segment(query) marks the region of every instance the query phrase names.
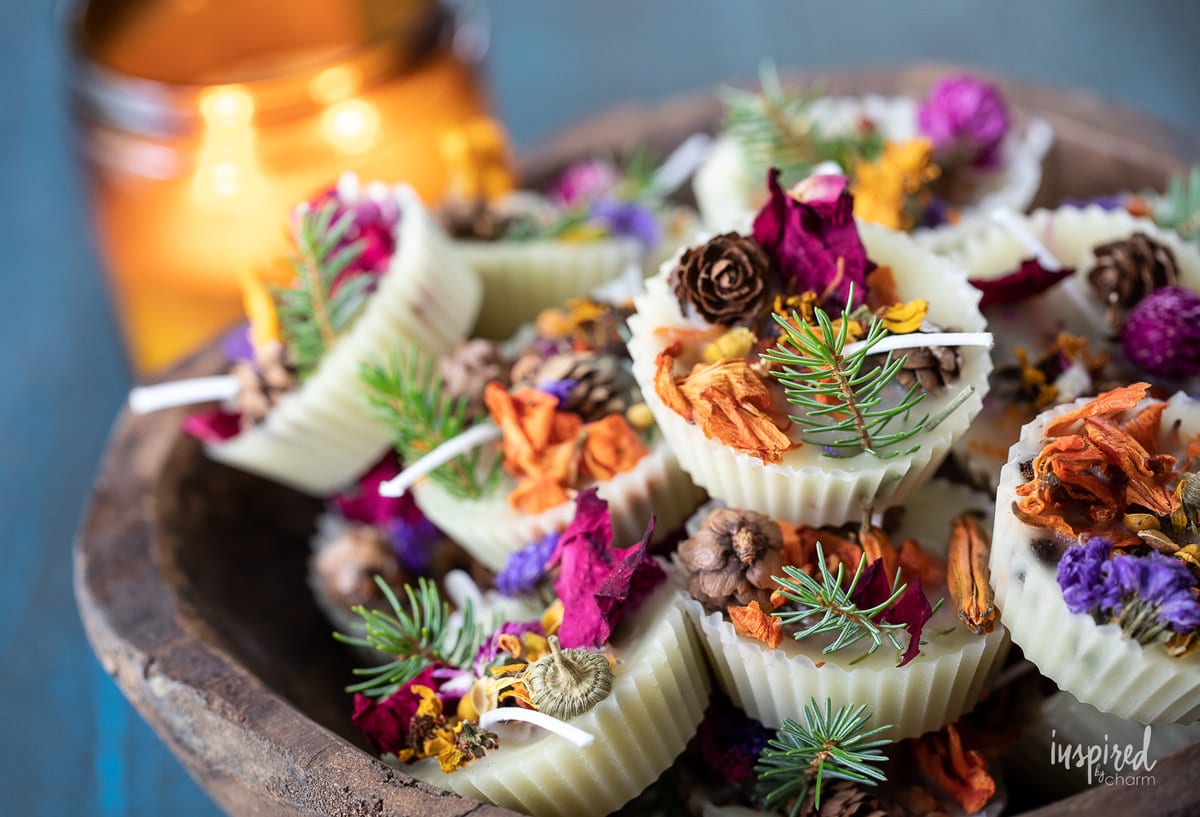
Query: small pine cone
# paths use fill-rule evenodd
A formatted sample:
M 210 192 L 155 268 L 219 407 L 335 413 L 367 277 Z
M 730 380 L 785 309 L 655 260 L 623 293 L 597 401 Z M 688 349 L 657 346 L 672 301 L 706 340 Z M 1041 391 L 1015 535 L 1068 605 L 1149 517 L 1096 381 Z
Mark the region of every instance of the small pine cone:
M 812 790 L 807 795 L 799 813 L 803 817 L 903 817 L 905 811 L 895 806 L 883 803 L 866 787 L 850 781 L 834 780 L 823 785 L 820 809 L 815 807 Z
M 1096 264 L 1088 274 L 1089 283 L 1108 307 L 1108 320 L 1115 330 L 1120 328 L 1126 312 L 1143 298 L 1158 288 L 1177 285 L 1178 271 L 1175 256 L 1169 247 L 1154 240 L 1144 233 L 1138 232 L 1126 239 L 1110 242 L 1093 248 Z
M 507 387 L 509 380 L 509 367 L 500 352 L 498 344 L 484 339 L 474 339 L 458 344 L 450 356 L 439 359 L 438 368 L 444 383 L 445 394 L 452 399 L 466 398 L 469 418 L 486 417 L 486 409 L 483 402 L 483 393 L 488 383 L 496 381 Z
M 314 569 L 324 595 L 335 605 L 348 610 L 356 605 L 363 605 L 369 608 L 386 606 L 386 601 L 373 578 L 379 574 L 391 587 L 400 587 L 406 581 L 406 574 L 395 554 L 391 543 L 379 528 L 371 525 L 355 524 L 349 526 L 334 542 L 320 549 L 314 559 Z
M 782 572 L 782 530 L 777 523 L 760 513 L 727 509 L 714 509 L 704 520 L 699 531 L 680 545 L 678 552 L 681 561 L 689 573 L 689 592 L 710 611 L 725 611 L 729 605 L 744 606 L 755 600 L 766 609 L 775 586 L 771 577 Z
M 905 362 L 897 376 L 897 381 L 906 388 L 911 387 L 913 383 L 918 383 L 926 391 L 936 391 L 959 377 L 960 356 L 956 348 L 940 346 L 930 346 L 907 350 Z
M 256 363 L 238 362 L 231 368 L 231 374 L 239 383 L 239 391 L 234 405 L 241 416 L 241 426 L 244 431 L 261 421 L 280 400 L 298 387 L 298 381 L 286 362 L 286 349 L 281 343 L 272 343 L 256 353 Z
M 485 200 L 454 198 L 447 201 L 438 212 L 438 217 L 446 233 L 455 239 L 483 241 L 494 241 L 500 239 L 513 220 L 511 216 L 491 206 Z
M 715 236 L 706 243 L 686 250 L 671 275 L 671 284 L 682 310 L 690 304 L 699 316 L 711 324 L 731 325 L 749 323 L 757 315 L 767 296 L 766 275 L 770 266 L 770 258 L 762 247 L 752 238 L 731 232 Z
M 534 365 L 527 354 L 514 367 L 514 380 L 520 385 L 540 387 L 548 383 L 569 380 L 575 383 L 561 406 L 562 410 L 578 413 L 586 423 L 614 413 L 623 413 L 628 407 L 630 377 L 615 357 L 607 355 L 597 355 L 585 352 L 556 354 Z

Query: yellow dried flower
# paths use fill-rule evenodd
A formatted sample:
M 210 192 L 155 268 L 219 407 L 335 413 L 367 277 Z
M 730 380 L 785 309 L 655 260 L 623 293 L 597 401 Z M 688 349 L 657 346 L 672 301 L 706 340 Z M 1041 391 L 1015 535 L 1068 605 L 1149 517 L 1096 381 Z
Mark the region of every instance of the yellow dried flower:
M 427 717 L 436 718 L 442 715 L 442 702 L 431 688 L 423 685 L 415 684 L 411 686 L 411 691 L 417 695 L 420 699 L 417 710 L 414 717 Z
M 540 622 L 543 630 L 548 636 L 556 634 L 561 626 L 563 618 L 563 603 L 561 599 L 556 599 L 546 610 L 543 615 Z
M 602 225 L 585 222 L 569 228 L 559 234 L 557 239 L 571 243 L 583 243 L 593 241 L 607 237 L 608 233 Z
M 917 299 L 906 303 L 897 303 L 887 308 L 880 319 L 882 324 L 891 332 L 898 334 L 905 334 L 914 332 L 918 330 L 928 311 L 928 301 L 923 299 Z
M 239 277 L 244 309 L 250 324 L 250 340 L 255 350 L 261 350 L 272 344 L 281 342 L 280 328 L 276 306 L 268 287 L 262 276 L 250 269 L 245 269 Z
M 641 402 L 631 405 L 626 412 L 626 418 L 632 427 L 640 430 L 644 430 L 653 426 L 655 421 L 652 413 L 646 402 Z
M 702 356 L 705 362 L 712 363 L 725 359 L 746 357 L 756 341 L 755 334 L 746 327 L 734 327 L 703 347 Z
M 913 209 L 910 204 L 912 198 L 925 195 L 927 185 L 939 176 L 940 170 L 932 161 L 933 145 L 927 138 L 918 138 L 902 142 L 886 142 L 880 155 L 873 161 L 861 161 L 855 166 L 853 175 L 854 211 L 856 217 L 893 229 L 906 230 L 913 227 Z
M 802 293 L 785 296 L 776 294 L 772 307 L 773 312 L 787 318 L 791 318 L 793 312 L 799 315 L 800 319 L 811 324 L 814 320 L 814 308 L 818 300 L 818 293 L 810 290 Z

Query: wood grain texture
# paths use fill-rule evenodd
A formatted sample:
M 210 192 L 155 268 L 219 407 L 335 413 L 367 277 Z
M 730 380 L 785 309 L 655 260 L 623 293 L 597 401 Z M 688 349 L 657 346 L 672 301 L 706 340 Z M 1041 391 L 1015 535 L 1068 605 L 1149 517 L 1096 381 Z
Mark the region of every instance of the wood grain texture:
M 349 676 L 349 659 L 330 639 L 304 582 L 304 561 L 318 502 L 213 463 L 178 431 L 182 411 L 139 417 L 122 414 L 115 429 L 77 542 L 75 590 L 88 635 L 101 662 L 143 716 L 218 803 L 233 815 L 266 816 L 397 814 L 493 817 L 510 812 L 458 798 L 392 770 L 363 750 L 349 723 L 349 700 L 339 689 Z M 1161 129 L 1156 123 L 1083 94 L 1067 94 L 1005 82 L 1005 90 L 1020 114 L 1045 116 L 1059 131 L 1041 199 L 1054 202 L 1062 193 L 1084 196 L 1125 187 L 1157 186 L 1200 153 L 1199 143 Z M 720 109 L 705 95 L 650 108 L 623 108 L 573 129 L 524 161 L 528 178 L 542 181 L 573 157 L 642 141 L 669 147 L 694 130 L 714 128 Z M 1087 793 L 1035 812 L 1040 817 L 1063 817 L 1126 801 L 1130 813 L 1157 815 L 1200 813 L 1200 791 L 1184 783 L 1156 787 L 1150 802 L 1145 792 L 1113 789 Z M 831 91 L 919 91 L 945 67 L 926 66 L 904 72 L 837 77 Z M 1160 764 L 1165 781 L 1189 781 L 1200 769 L 1200 754 L 1194 748 Z M 223 366 L 218 348 L 209 348 L 171 372 L 171 378 L 213 373 Z

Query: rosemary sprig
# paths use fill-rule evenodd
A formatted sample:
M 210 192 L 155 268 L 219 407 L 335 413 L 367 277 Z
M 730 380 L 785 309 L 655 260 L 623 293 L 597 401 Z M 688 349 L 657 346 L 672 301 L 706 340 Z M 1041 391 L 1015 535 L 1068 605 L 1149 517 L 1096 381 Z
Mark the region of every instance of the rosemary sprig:
M 367 399 L 378 417 L 392 429 L 395 447 L 404 463 L 412 463 L 442 443 L 457 436 L 470 427 L 467 402 L 464 398 L 453 399 L 444 394 L 444 383 L 431 359 L 414 349 L 402 349 L 383 364 L 368 361 L 360 370 L 360 378 L 367 390 Z M 477 448 L 430 472 L 429 476 L 454 496 L 476 500 L 494 490 L 501 475 L 498 458 L 488 468 L 482 465 L 483 450 Z
M 785 91 L 773 63 L 765 62 L 760 67 L 760 91 L 746 91 L 730 88 L 720 90 L 719 95 L 726 107 L 725 127 L 740 145 L 746 158 L 755 171 L 763 171 L 770 166 L 780 168 L 784 186 L 810 175 L 815 166 L 823 161 L 834 161 L 849 174 L 859 160 L 872 160 L 880 154 L 884 141 L 882 135 L 873 129 L 852 134 L 828 135 L 809 120 L 808 111 L 817 94 L 798 94 Z
M 904 366 L 906 355 L 894 359 L 889 351 L 882 365 L 863 373 L 864 364 L 874 346 L 890 334 L 876 316 L 869 319 L 866 337 L 851 354 L 844 354 L 854 293 L 851 286 L 841 326 L 835 329 L 827 313 L 819 307 L 813 310 L 818 326 L 816 331 L 793 311 L 791 321 L 777 314 L 773 316 L 784 332 L 776 347 L 762 355 L 762 359 L 780 364 L 783 368 L 770 370 L 784 387 L 789 403 L 806 410 L 804 414 L 791 417 L 810 434 L 826 435 L 802 437 L 805 442 L 826 447 L 837 457 L 839 449 L 859 449 L 882 459 L 915 452 L 919 444 L 904 450 L 885 451 L 910 439 L 926 427 L 929 416 L 890 432 L 888 426 L 899 417 L 908 420 L 907 414 L 926 396 L 915 382 L 894 405 L 885 405 L 883 392 Z
M 291 286 L 271 288 L 277 306 L 280 328 L 288 348 L 289 358 L 300 380 L 304 380 L 316 367 L 326 352 L 357 315 L 367 298 L 374 278 L 365 274 L 349 277 L 335 285 L 339 275 L 359 259 L 363 251 L 363 242 L 355 242 L 339 248 L 354 220 L 354 214 L 349 211 L 335 221 L 338 202 L 331 200 L 316 209 L 308 209 L 300 215 L 293 230 L 295 281 Z
M 1187 176 L 1178 175 L 1171 177 L 1165 194 L 1153 198 L 1153 218 L 1158 225 L 1175 231 L 1186 240 L 1200 243 L 1200 163 L 1193 166 Z
M 354 669 L 354 674 L 368 679 L 347 687 L 346 692 L 361 692 L 373 697 L 386 698 L 437 661 L 461 669 L 468 669 L 484 638 L 484 632 L 475 621 L 473 608 L 469 600 L 464 607 L 461 627 L 451 629 L 449 604 L 441 599 L 437 586 L 422 576 L 415 591 L 411 585 L 404 586 L 409 608 L 404 608 L 393 591 L 381 577 L 376 576 L 375 581 L 389 602 L 393 614 L 356 606 L 352 610 L 363 619 L 365 638 L 335 632 L 334 637 L 343 643 L 372 649 L 393 656 L 394 660 L 374 667 Z
M 788 718 L 760 754 L 755 769 L 758 793 L 767 809 L 773 809 L 793 800 L 789 814 L 793 817 L 799 810 L 811 789 L 815 808 L 819 808 L 822 786 L 826 777 L 874 785 L 887 777 L 876 765 L 887 760 L 879 749 L 890 742 L 877 737 L 891 727 L 887 724 L 864 731 L 866 724 L 872 716 L 863 704 L 857 707 L 843 706 L 834 712 L 827 698 L 823 713 L 813 698 L 804 708 L 805 726 Z
M 889 623 L 875 620 L 903 594 L 908 585 L 901 585 L 899 569 L 892 584 L 891 595 L 878 605 L 862 609 L 851 599 L 864 570 L 867 559 L 863 555 L 848 584 L 843 586 L 844 564 L 839 564 L 836 574 L 831 573 L 825 561 L 822 547 L 818 542 L 816 562 L 819 567 L 819 577 L 814 577 L 792 565 L 783 566 L 785 577 L 772 577 L 779 585 L 781 595 L 795 606 L 790 609 L 778 610 L 770 614 L 786 625 L 801 627 L 793 633 L 796 640 L 827 633 L 837 634 L 835 639 L 822 650 L 823 654 L 835 653 L 868 637 L 872 643 L 867 654 L 874 653 L 886 637 L 898 651 L 903 649 L 898 636 L 907 626 L 903 623 Z

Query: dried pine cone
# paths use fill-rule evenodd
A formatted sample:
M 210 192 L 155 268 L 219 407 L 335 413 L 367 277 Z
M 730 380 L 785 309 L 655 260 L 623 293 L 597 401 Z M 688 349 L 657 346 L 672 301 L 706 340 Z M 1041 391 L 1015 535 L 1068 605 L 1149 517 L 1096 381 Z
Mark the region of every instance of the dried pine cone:
M 371 525 L 352 524 L 332 543 L 322 548 L 315 556 L 314 567 L 322 592 L 333 604 L 348 610 L 356 605 L 371 607 L 384 607 L 386 602 L 373 577 L 378 574 L 393 588 L 404 584 L 406 575 L 395 554 L 391 543 L 379 529 Z
M 812 791 L 807 795 L 799 813 L 803 817 L 901 817 L 906 813 L 904 809 L 883 803 L 867 787 L 850 781 L 834 780 L 823 785 L 820 809 L 815 808 Z
M 960 356 L 956 348 L 940 346 L 929 346 L 905 351 L 906 359 L 896 378 L 899 383 L 906 388 L 918 382 L 925 391 L 935 391 L 948 384 L 959 376 Z
M 731 232 L 716 236 L 704 244 L 685 251 L 671 277 L 673 288 L 682 310 L 690 303 L 699 315 L 709 323 L 726 325 L 749 324 L 758 313 L 766 297 L 765 276 L 770 264 L 768 254 L 751 238 Z
M 783 563 L 782 550 L 782 530 L 777 523 L 758 512 L 716 508 L 705 518 L 699 532 L 682 543 L 678 551 L 681 561 L 689 572 L 688 591 L 710 611 L 725 611 L 729 605 L 743 606 L 755 601 L 767 608 L 774 586 L 771 575 L 781 575 Z
M 513 220 L 511 216 L 489 205 L 486 201 L 479 199 L 462 199 L 450 199 L 443 205 L 438 214 L 439 219 L 447 234 L 456 239 L 487 241 L 494 241 L 501 238 Z
M 509 367 L 502 356 L 496 343 L 482 339 L 474 339 L 458 344 L 449 356 L 438 360 L 439 373 L 443 379 L 446 396 L 454 399 L 465 398 L 468 403 L 468 416 L 474 418 L 485 416 L 486 412 L 483 402 L 484 389 L 489 382 L 496 381 L 507 387 L 509 380 Z
M 550 382 L 574 381 L 561 406 L 561 410 L 578 413 L 586 423 L 614 413 L 623 413 L 628 406 L 629 376 L 616 358 L 608 355 L 597 355 L 585 352 L 557 354 L 543 360 L 531 354 L 521 358 L 513 367 L 514 384 L 540 387 Z
M 275 342 L 257 351 L 256 364 L 241 362 L 234 364 L 230 373 L 238 382 L 239 390 L 235 403 L 236 409 L 241 415 L 241 428 L 245 430 L 261 421 L 280 400 L 298 387 L 298 382 L 285 360 L 286 350 L 282 344 Z
M 1088 281 L 1108 307 L 1108 321 L 1116 329 L 1120 329 L 1126 311 L 1157 288 L 1177 285 L 1178 271 L 1175 256 L 1169 247 L 1154 240 L 1144 233 L 1138 232 L 1126 239 L 1111 242 L 1092 248 L 1097 262 L 1088 274 Z

